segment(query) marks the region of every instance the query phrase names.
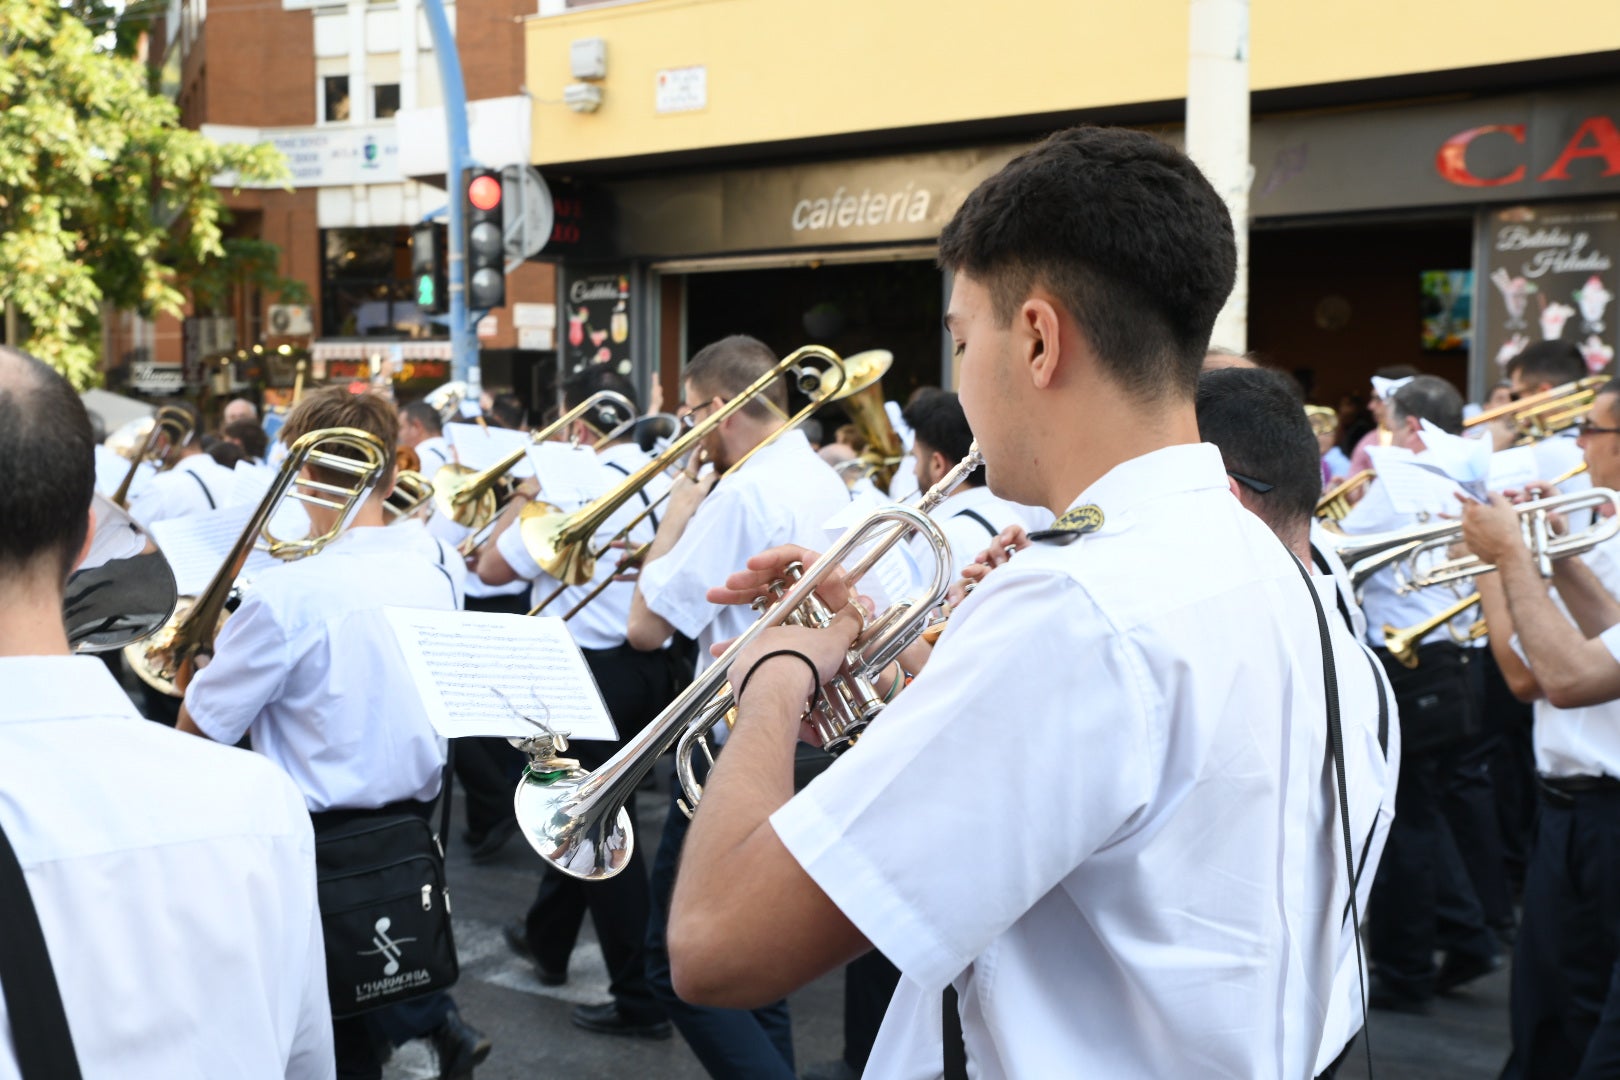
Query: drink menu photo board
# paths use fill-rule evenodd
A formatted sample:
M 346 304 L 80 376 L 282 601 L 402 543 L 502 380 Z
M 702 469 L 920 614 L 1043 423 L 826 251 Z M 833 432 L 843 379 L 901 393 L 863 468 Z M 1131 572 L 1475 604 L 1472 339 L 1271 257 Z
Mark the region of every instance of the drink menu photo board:
M 566 375 L 572 375 L 593 364 L 606 364 L 623 375 L 631 371 L 630 283 L 626 273 L 602 273 L 570 278 L 567 285 L 563 316 L 565 320 L 563 346 Z
M 1603 372 L 1614 358 L 1620 314 L 1613 302 L 1620 291 L 1620 202 L 1526 205 L 1486 212 L 1481 238 L 1481 279 L 1476 286 L 1482 318 L 1475 335 L 1490 366 L 1486 377 L 1493 382 L 1503 374 L 1503 365 L 1532 343 L 1559 339 L 1579 348 L 1591 372 Z

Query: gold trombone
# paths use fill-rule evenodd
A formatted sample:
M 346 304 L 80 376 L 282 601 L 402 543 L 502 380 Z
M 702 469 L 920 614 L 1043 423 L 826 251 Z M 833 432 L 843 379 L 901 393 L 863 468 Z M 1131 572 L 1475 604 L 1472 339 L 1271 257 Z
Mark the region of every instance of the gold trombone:
M 596 562 L 610 545 L 594 549 L 590 546 L 596 533 L 623 504 L 676 461 L 687 456 L 724 421 L 770 387 L 775 380 L 792 373 L 801 392 L 809 397 L 809 404 L 787 419 L 780 429 L 731 466 L 734 471 L 781 434 L 796 427 L 820 405 L 834 398 L 847 383 L 842 357 L 824 346 L 806 345 L 790 354 L 735 396 L 674 440 L 665 450 L 604 495 L 571 514 L 538 500 L 523 507 L 518 524 L 524 545 L 543 571 L 565 585 L 579 585 L 593 579 Z M 627 533 L 655 508 L 656 503 L 644 509 L 621 533 Z M 816 369 L 804 363 L 812 358 L 828 366 Z
M 846 749 L 885 704 L 873 684 L 919 634 L 950 584 L 953 565 L 948 542 L 927 514 L 982 461 L 976 447 L 914 507 L 894 506 L 878 511 L 848 531 L 809 568 L 789 567 L 787 579 L 768 590 L 775 603 L 678 697 L 599 769 L 589 772 L 559 754 L 567 750 L 567 737 L 550 732 L 520 741 L 531 757 L 515 794 L 515 811 L 524 837 L 549 864 L 576 878 L 599 881 L 621 873 L 631 857 L 635 841 L 624 806 L 657 759 L 674 745 L 689 807 L 694 808 L 702 795 L 690 765 L 705 736 L 734 710 L 735 698 L 727 678 L 736 654 L 767 628 L 784 624 L 823 626 L 834 616 L 814 592 L 850 556 L 872 545 L 843 576 L 853 586 L 892 547 L 914 533 L 921 535 L 935 556 L 933 575 L 915 595 L 900 599 L 870 620 L 847 654 L 842 672 L 818 689 L 814 721 L 824 745 L 835 752 Z
M 1511 419 L 1525 434 L 1534 437 L 1553 433 L 1554 429 L 1547 428 L 1541 422 L 1549 412 L 1553 414 L 1575 407 L 1581 407 L 1583 400 L 1587 406 L 1597 390 L 1608 381 L 1608 376 L 1590 376 L 1569 382 L 1480 413 L 1462 422 L 1465 429 L 1507 418 Z
M 158 409 L 140 447 L 131 453 L 129 467 L 111 500 L 118 507 L 127 509 L 129 490 L 140 465 L 150 458 L 161 462 L 173 448 L 189 443 L 195 433 L 195 422 L 189 410 L 167 404 Z
M 420 472 L 413 470 L 397 471 L 393 489 L 386 498 L 384 505 L 385 512 L 390 519 L 388 524 L 397 524 L 413 517 L 424 507 L 432 502 L 435 488 Z
M 257 547 L 286 562 L 315 554 L 340 535 L 356 507 L 363 502 L 384 472 L 388 463 L 381 440 L 368 432 L 353 428 L 331 428 L 310 432 L 292 444 L 271 485 L 208 586 L 197 598 L 181 597 L 170 620 L 148 640 L 125 647 L 124 655 L 134 673 L 151 688 L 170 696 L 180 697 L 195 671 L 197 656 L 210 652 L 216 636 L 226 617 L 226 604 L 236 579 L 251 552 Z M 270 533 L 270 523 L 285 497 L 338 511 L 329 529 L 312 537 L 281 539 Z M 333 479 L 299 476 L 306 465 Z
M 1348 514 L 1353 504 L 1351 497 L 1355 492 L 1375 479 L 1376 473 L 1371 469 L 1365 469 L 1340 482 L 1327 491 L 1319 498 L 1315 510 L 1315 516 L 1319 519 L 1337 521 L 1343 520 Z
M 622 422 L 609 406 L 622 410 L 624 416 L 634 420 L 637 409 L 626 397 L 613 391 L 598 391 L 545 427 L 530 434 L 528 442 L 485 470 L 479 471 L 457 464 L 447 464 L 438 469 L 432 481 L 432 496 L 436 510 L 462 526 L 475 530 L 481 530 L 495 520 L 515 485 L 507 485 L 507 490 L 497 493 L 510 472 L 527 454 L 529 447 L 546 441 L 575 421 L 594 411 L 602 425 L 591 425 L 598 433 L 619 428 Z

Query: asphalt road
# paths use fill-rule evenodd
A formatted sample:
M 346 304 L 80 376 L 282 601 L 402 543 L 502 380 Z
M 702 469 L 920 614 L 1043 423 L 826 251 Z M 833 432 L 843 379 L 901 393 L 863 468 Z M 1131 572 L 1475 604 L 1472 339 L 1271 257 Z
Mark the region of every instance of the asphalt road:
M 588 1080 L 642 1079 L 701 1080 L 706 1075 L 678 1036 L 658 1042 L 588 1033 L 572 1026 L 568 1016 L 573 1004 L 606 1001 L 608 980 L 588 919 L 564 987 L 541 987 L 529 963 L 509 952 L 499 928 L 525 911 L 537 885 L 539 860 L 518 837 L 491 863 L 472 865 L 464 845 L 452 844 L 448 863 L 463 976 L 454 993 L 465 1019 L 493 1037 L 494 1049 L 477 1074 L 478 1080 L 533 1080 L 548 1077 Z M 1427 1017 L 1374 1012 L 1372 1031 L 1375 1073 L 1382 1080 L 1482 1080 L 1497 1076 L 1506 1057 L 1508 978 L 1505 969 L 1438 1001 Z M 834 974 L 793 996 L 794 1041 L 798 1067 L 840 1056 L 842 1045 L 842 979 Z M 411 1043 L 399 1050 L 385 1072 L 385 1080 L 419 1080 L 438 1076 L 433 1056 L 425 1043 Z M 642 842 L 657 843 L 668 796 L 643 790 L 637 810 L 646 832 Z M 1339 1075 L 1347 1080 L 1363 1080 L 1368 1073 L 1359 1043 Z

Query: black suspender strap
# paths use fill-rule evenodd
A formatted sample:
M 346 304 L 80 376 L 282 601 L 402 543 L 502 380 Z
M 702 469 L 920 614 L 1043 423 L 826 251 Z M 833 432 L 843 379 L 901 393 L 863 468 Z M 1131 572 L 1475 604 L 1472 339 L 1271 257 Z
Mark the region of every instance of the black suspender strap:
M 1362 950 L 1359 933 L 1359 910 L 1356 891 L 1358 877 L 1354 863 L 1352 834 L 1349 815 L 1344 746 L 1336 671 L 1329 628 L 1325 612 L 1310 574 L 1296 558 L 1296 564 L 1312 600 L 1317 619 L 1322 651 L 1329 749 L 1335 768 L 1351 911 L 1363 1016 L 1363 1042 L 1367 1057 L 1367 1077 L 1374 1076 L 1370 1044 L 1370 1016 L 1367 1006 Z M 1382 681 L 1378 680 L 1382 699 Z
M 81 1073 L 50 956 L 23 871 L 4 829 L 0 829 L 0 923 L 5 929 L 0 935 L 0 988 L 4 996 L 18 1070 L 23 1080 L 80 1080 Z
M 187 474 L 194 480 L 202 491 L 208 503 L 210 509 L 218 508 L 215 500 L 205 482 L 194 472 L 187 470 Z
M 970 509 L 963 509 L 952 515 L 952 518 L 967 517 L 975 521 L 983 527 L 993 539 L 998 533 L 998 532 L 985 517 Z
M 958 995 L 953 985 L 948 985 L 943 994 L 942 1001 L 943 1059 L 943 1080 L 968 1080 L 966 1049 L 960 1018 Z
M 654 530 L 657 530 L 659 523 L 656 511 L 651 511 L 652 503 L 644 486 L 637 491 L 645 507 L 649 508 L 649 519 Z M 605 462 L 607 467 L 627 477 L 631 475 L 630 470 L 619 464 L 611 462 Z

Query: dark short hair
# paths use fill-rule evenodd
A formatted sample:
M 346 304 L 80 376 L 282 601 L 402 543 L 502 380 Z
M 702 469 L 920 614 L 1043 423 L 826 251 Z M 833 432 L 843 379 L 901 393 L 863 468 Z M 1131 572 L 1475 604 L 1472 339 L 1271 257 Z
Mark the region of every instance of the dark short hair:
M 263 462 L 268 449 L 268 436 L 260 424 L 251 420 L 239 420 L 227 425 L 221 431 L 222 436 L 239 444 L 247 456 Z
M 1396 392 L 1389 403 L 1392 415 L 1392 426 L 1410 416 L 1430 422 L 1448 434 L 1461 433 L 1463 418 L 1462 413 L 1464 402 L 1456 388 L 1446 380 L 1432 375 L 1418 375 Z
M 731 335 L 704 347 L 691 357 L 682 373 L 682 379 L 698 387 L 707 394 L 730 400 L 779 363 L 769 346 L 748 335 Z M 759 398 L 765 398 L 785 412 L 788 403 L 786 377 L 774 380 L 769 387 L 741 408 L 741 412 L 757 419 L 765 419 L 774 414 Z
M 426 402 L 418 400 L 403 406 L 399 409 L 400 418 L 414 420 L 435 435 L 442 434 L 442 424 L 439 412 Z
M 1545 382 L 1557 386 L 1576 381 L 1588 375 L 1584 357 L 1574 344 L 1561 341 L 1543 341 L 1531 344 L 1507 362 L 1506 371 L 1510 378 L 1516 373 L 1527 383 L 1534 384 Z
M 913 431 L 918 444 L 927 450 L 940 452 L 950 463 L 958 462 L 967 455 L 974 439 L 957 392 L 937 391 L 914 400 L 903 409 L 902 416 Z M 982 465 L 970 474 L 964 483 L 970 486 L 979 486 L 985 483 L 985 471 Z
M 1289 380 L 1277 372 L 1259 368 L 1224 368 L 1204 373 L 1199 379 L 1195 401 L 1200 437 L 1218 448 L 1228 471 L 1272 485 L 1268 492 L 1249 491 L 1250 504 L 1276 533 L 1309 524 L 1322 491 L 1322 471 L 1316 436 Z
M 626 376 L 605 365 L 598 364 L 588 366 L 585 370 L 566 382 L 563 387 L 564 399 L 569 408 L 575 407 L 596 393 L 607 391 L 618 393 L 627 399 L 639 415 L 640 401 L 633 382 Z M 593 417 L 586 418 L 605 435 L 611 428 L 601 426 L 606 421 Z M 635 418 L 622 416 L 611 426 L 617 426 L 618 422 Z M 614 407 L 615 414 L 623 410 Z
M 940 234 L 939 265 L 969 275 L 988 288 L 997 318 L 1004 327 L 1036 285 L 1051 290 L 1082 330 L 1104 371 L 1128 392 L 1148 400 L 1170 394 L 1191 399 L 1216 317 L 1235 283 L 1236 253 L 1232 223 L 1225 203 L 1186 155 L 1151 135 L 1136 130 L 1082 126 L 1059 132 L 1015 159 L 975 189 Z
M 80 398 L 60 374 L 28 353 L 0 345 L 0 470 L 6 478 L 0 485 L 0 574 L 11 576 L 31 566 L 39 558 L 54 558 L 61 582 L 65 582 L 88 532 L 90 508 L 95 491 L 95 454 L 90 422 Z
M 501 426 L 510 429 L 521 429 L 527 418 L 527 410 L 515 393 L 509 392 L 501 392 L 493 395 L 489 412 L 490 418 Z
M 356 428 L 374 436 L 382 443 L 385 462 L 384 469 L 377 482 L 377 488 L 386 488 L 394 473 L 399 425 L 397 411 L 391 402 L 374 392 L 353 394 L 343 387 L 328 387 L 306 394 L 288 414 L 277 436 L 289 447 L 306 434 L 318 430 L 341 427 Z M 343 456 L 353 456 L 340 448 L 333 451 Z
M 220 437 L 208 445 L 205 451 L 215 462 L 224 467 L 234 469 L 237 464 L 245 460 L 246 456 L 241 446 Z

